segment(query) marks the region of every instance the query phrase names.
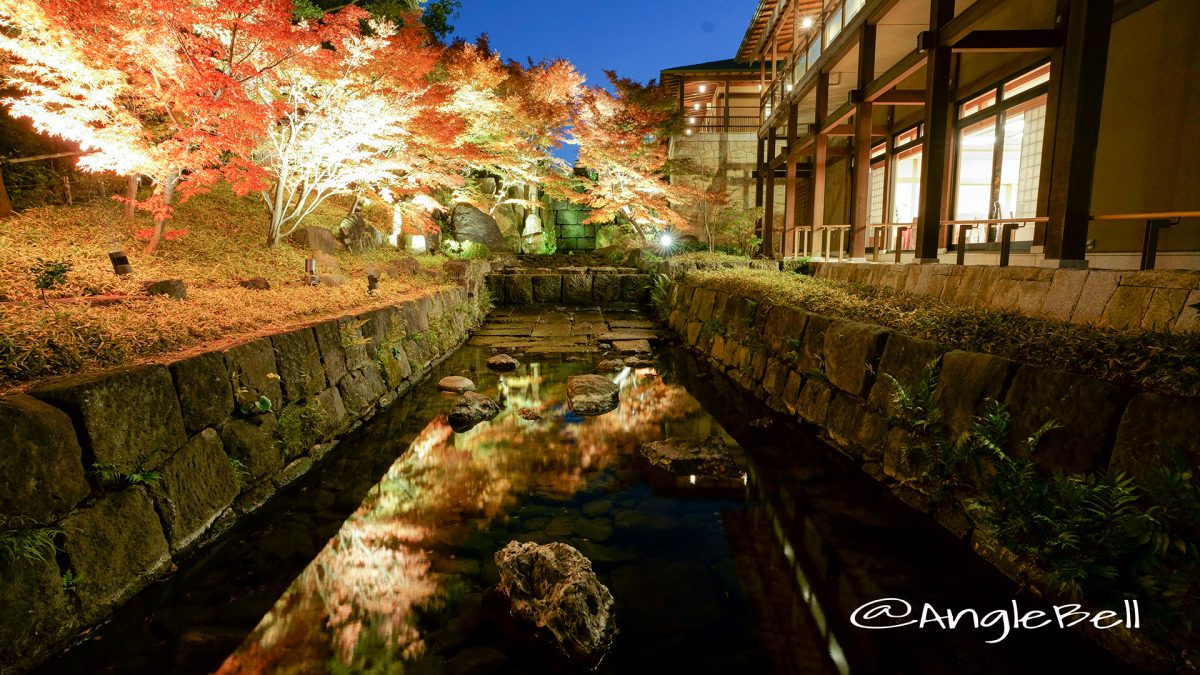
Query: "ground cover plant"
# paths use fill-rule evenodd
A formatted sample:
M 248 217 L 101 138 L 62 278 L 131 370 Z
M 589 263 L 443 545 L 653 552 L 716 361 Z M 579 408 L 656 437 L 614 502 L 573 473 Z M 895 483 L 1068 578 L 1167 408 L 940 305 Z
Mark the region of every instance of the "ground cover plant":
M 174 210 L 173 226 L 187 232 L 153 255 L 143 254 L 136 245 L 124 247 L 135 272 L 124 276 L 114 275 L 108 255 L 114 243 L 134 242 L 134 232 L 147 223 L 124 220 L 120 203 L 101 201 L 79 206 L 34 208 L 0 224 L 0 372 L 0 389 L 42 377 L 115 365 L 171 352 L 232 336 L 272 332 L 289 325 L 327 315 L 341 315 L 441 290 L 441 282 L 423 273 L 395 277 L 385 272 L 390 262 L 407 254 L 386 247 L 362 254 L 340 253 L 334 256 L 347 280 L 341 286 L 310 286 L 304 282 L 304 262 L 311 254 L 308 249 L 284 245 L 271 250 L 262 246 L 263 223 L 269 220 L 264 204 L 252 197 L 240 198 L 221 185 L 208 194 L 198 196 Z M 29 264 L 38 257 L 65 262 L 71 267 L 63 282 L 44 289 Z M 186 280 L 187 301 L 145 296 L 144 283 L 167 278 Z M 344 217 L 346 204 L 331 202 L 313 214 L 312 224 L 333 227 Z M 375 268 L 381 280 L 373 296 L 367 293 L 366 269 Z M 244 289 L 238 282 L 256 277 L 267 280 L 270 290 Z M 441 266 L 444 257 L 417 256 L 421 264 Z M 319 268 L 322 275 L 336 270 Z
M 889 327 L 912 337 L 940 342 L 959 349 L 995 355 L 1026 363 L 1067 370 L 1139 389 L 1186 396 L 1200 396 L 1200 333 L 1175 333 L 1152 331 L 1123 331 L 1026 316 L 1013 311 L 997 311 L 961 306 L 902 291 L 863 284 L 822 279 L 778 271 L 750 269 L 720 269 L 688 273 L 688 282 L 774 304 L 794 307 L 837 318 Z

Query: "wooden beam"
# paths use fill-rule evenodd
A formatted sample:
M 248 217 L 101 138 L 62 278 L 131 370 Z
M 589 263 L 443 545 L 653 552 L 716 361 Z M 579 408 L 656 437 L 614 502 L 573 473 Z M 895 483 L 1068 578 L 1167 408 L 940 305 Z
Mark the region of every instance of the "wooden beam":
M 1103 96 L 1114 5 L 1113 0 L 1070 0 L 1066 21 L 1066 41 L 1064 45 L 1055 128 L 1046 137 L 1055 144 L 1045 245 L 1045 259 L 1057 260 L 1062 267 L 1086 267 L 1086 246 Z
M 846 122 L 855 113 L 855 105 L 852 103 L 846 103 L 841 106 L 831 114 L 821 121 L 821 129 L 823 133 L 830 133 L 830 130 Z
M 846 124 L 841 124 L 825 129 L 822 133 L 827 136 L 856 136 L 857 123 L 848 123 Z M 871 127 L 871 135 L 881 137 L 887 135 L 887 130 L 885 126 Z
M 870 198 L 869 181 L 870 154 L 873 132 L 873 104 L 867 100 L 857 104 L 855 111 L 854 162 L 851 174 L 851 187 L 852 197 L 850 213 L 851 233 L 851 259 L 865 259 L 865 250 Z M 876 27 L 869 23 L 862 26 L 859 39 L 858 88 L 863 90 L 874 78 Z
M 931 25 L 931 30 L 938 30 L 938 41 L 941 46 L 950 46 L 957 42 L 970 33 L 982 18 L 1009 0 L 976 0 L 959 15 L 949 20 L 939 28 Z
M 930 51 L 927 59 L 923 149 L 921 167 L 921 193 L 919 205 L 915 259 L 919 262 L 930 263 L 938 261 L 939 242 L 947 171 L 951 100 L 951 68 L 953 56 L 948 46 L 937 46 Z M 954 17 L 954 0 L 930 0 L 930 31 L 937 31 L 947 26 Z
M 993 53 L 1036 52 L 1048 51 L 1062 45 L 1062 33 L 1057 30 L 1050 29 L 1046 30 L 974 30 L 950 47 L 954 53 Z
M 869 85 L 863 89 L 863 95 L 866 100 L 873 102 L 924 66 L 926 61 L 926 54 L 915 50 L 903 58 L 877 78 Z
M 921 106 L 925 104 L 925 92 L 920 90 L 900 90 L 894 89 L 881 94 L 870 102 L 876 105 L 901 106 Z

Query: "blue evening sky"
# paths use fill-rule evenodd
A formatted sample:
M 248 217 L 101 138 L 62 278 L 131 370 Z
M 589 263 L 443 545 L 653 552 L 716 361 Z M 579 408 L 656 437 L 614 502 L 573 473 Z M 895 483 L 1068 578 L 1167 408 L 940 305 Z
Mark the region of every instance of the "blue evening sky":
M 615 70 L 621 75 L 643 82 L 658 78 L 661 69 L 734 57 L 758 0 L 462 0 L 461 14 L 454 20 L 455 36 L 472 41 L 481 33 L 488 33 L 491 46 L 505 58 L 521 61 L 566 58 L 584 74 L 589 84 L 606 84 L 604 70 Z M 573 162 L 574 147 L 559 155 Z

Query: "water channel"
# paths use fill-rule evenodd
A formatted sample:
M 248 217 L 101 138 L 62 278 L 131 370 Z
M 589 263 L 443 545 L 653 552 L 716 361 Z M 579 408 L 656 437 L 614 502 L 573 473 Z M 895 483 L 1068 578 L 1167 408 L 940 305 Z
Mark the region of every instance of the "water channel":
M 990 646 L 995 629 L 865 631 L 849 625 L 848 612 L 870 599 L 898 597 L 948 608 L 1004 609 L 1016 598 L 1029 607 L 1038 606 L 944 532 L 904 505 L 811 433 L 771 414 L 679 350 L 661 349 L 655 366 L 620 372 L 621 407 L 601 417 L 581 418 L 566 407 L 566 377 L 593 371 L 598 354 L 526 356 L 519 371 L 503 375 L 486 370 L 486 348 L 462 347 L 417 389 L 346 437 L 324 462 L 162 582 L 146 590 L 78 645 L 42 668 L 45 673 L 567 673 L 579 671 L 509 615 L 492 555 L 510 541 L 565 542 L 585 553 L 615 598 L 619 633 L 599 673 L 1118 673 L 1124 669 L 1077 634 L 1061 631 L 1023 632 Z M 737 445 L 744 478 L 718 483 L 660 474 L 637 457 L 641 443 L 668 438 L 704 439 L 716 433 Z M 456 435 L 445 420 L 453 398 L 436 391 L 436 380 L 446 374 L 466 374 L 505 408 L 497 419 Z M 540 409 L 543 419 L 529 422 L 515 412 L 521 408 Z

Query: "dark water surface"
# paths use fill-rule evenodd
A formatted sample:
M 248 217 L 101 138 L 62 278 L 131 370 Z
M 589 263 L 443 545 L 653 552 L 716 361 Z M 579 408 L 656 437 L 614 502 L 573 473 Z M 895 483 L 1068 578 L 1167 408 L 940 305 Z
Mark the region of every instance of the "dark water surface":
M 863 602 L 892 596 L 946 608 L 988 610 L 1009 607 L 1015 597 L 1028 609 L 1040 607 L 954 541 L 806 431 L 779 420 L 677 351 L 660 355 L 660 367 L 623 372 L 621 408 L 601 417 L 582 419 L 565 408 L 566 376 L 592 372 L 595 358 L 533 357 L 518 372 L 502 376 L 484 369 L 487 351 L 467 346 L 438 368 L 431 380 L 348 436 L 321 465 L 229 532 L 219 543 L 182 564 L 177 574 L 145 591 L 81 644 L 43 668 L 46 673 L 405 673 L 450 674 L 579 672 L 509 616 L 492 556 L 509 541 L 565 542 L 585 553 L 616 599 L 618 635 L 600 673 L 1120 673 L 1125 669 L 1072 632 L 1024 632 L 993 646 L 996 629 L 866 631 L 850 626 L 847 615 Z M 666 438 L 706 438 L 715 433 L 739 444 L 746 479 L 718 484 L 655 473 L 636 457 L 641 443 Z M 500 418 L 456 435 L 444 418 L 453 400 L 437 392 L 433 382 L 445 374 L 466 374 L 505 408 Z M 543 420 L 531 423 L 515 414 L 522 406 L 542 410 Z

